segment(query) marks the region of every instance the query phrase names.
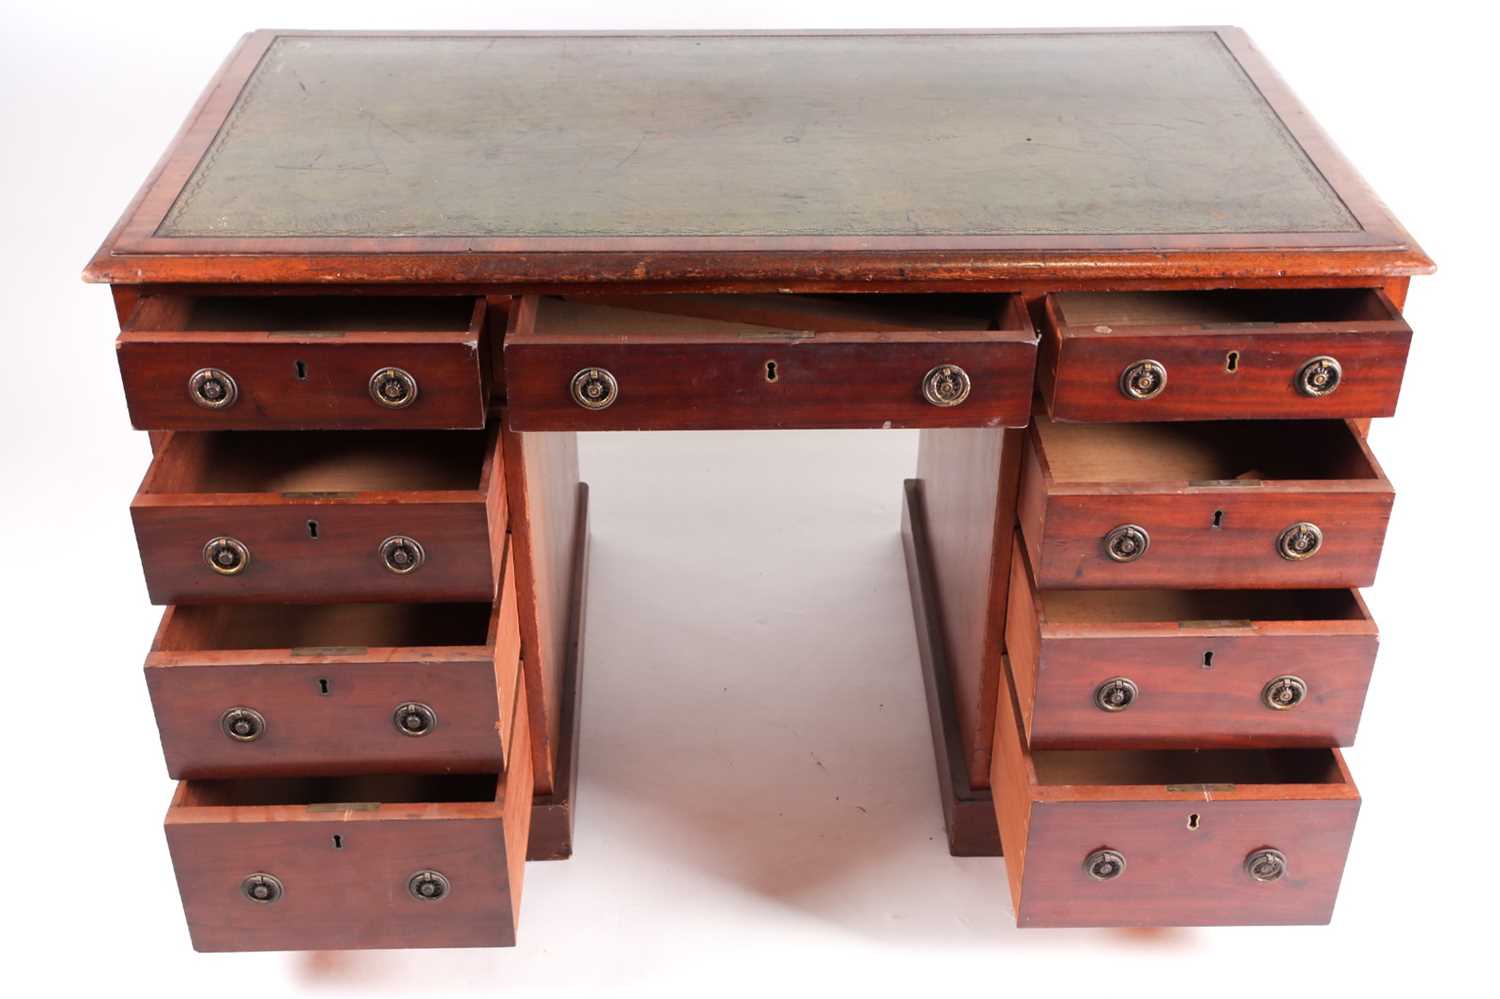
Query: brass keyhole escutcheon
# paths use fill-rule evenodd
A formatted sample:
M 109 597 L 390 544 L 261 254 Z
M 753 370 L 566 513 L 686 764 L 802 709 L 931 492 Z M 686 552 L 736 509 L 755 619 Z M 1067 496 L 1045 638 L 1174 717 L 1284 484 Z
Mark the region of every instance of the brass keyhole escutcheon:
M 1277 550 L 1281 557 L 1290 561 L 1299 561 L 1313 557 L 1320 550 L 1324 540 L 1322 531 L 1316 524 L 1309 522 L 1300 522 L 1289 526 L 1280 533 L 1277 543 Z
M 194 403 L 206 409 L 218 410 L 228 408 L 236 402 L 239 394 L 237 384 L 233 377 L 221 369 L 209 367 L 200 369 L 191 375 L 188 384 L 190 396 Z
M 389 537 L 380 543 L 379 552 L 383 565 L 390 571 L 397 574 L 409 574 L 420 568 L 425 563 L 425 552 L 421 544 L 411 537 L 398 535 Z
M 922 381 L 922 395 L 928 403 L 938 407 L 946 408 L 958 406 L 968 398 L 972 387 L 970 378 L 964 369 L 954 364 L 944 363 L 934 367 L 927 372 Z
M 245 899 L 258 904 L 272 904 L 285 895 L 282 883 L 276 876 L 258 871 L 243 879 L 240 885 L 240 892 Z
M 1144 359 L 1129 365 L 1122 371 L 1119 382 L 1120 391 L 1129 398 L 1137 400 L 1148 400 L 1160 395 L 1167 385 L 1167 369 L 1158 360 Z
M 612 405 L 618 397 L 618 383 L 614 375 L 606 369 L 594 367 L 579 370 L 573 377 L 570 384 L 570 394 L 577 405 L 592 411 L 602 411 Z
M 1312 358 L 1303 363 L 1296 376 L 1295 383 L 1299 393 L 1309 397 L 1323 397 L 1331 394 L 1340 386 L 1342 375 L 1342 367 L 1334 357 L 1324 355 Z
M 250 559 L 250 555 L 247 546 L 232 537 L 220 536 L 209 540 L 202 550 L 203 560 L 212 570 L 221 575 L 230 576 L 236 575 L 244 571 Z
M 409 878 L 407 888 L 411 897 L 420 901 L 431 902 L 439 901 L 447 897 L 451 890 L 451 884 L 446 876 L 436 870 L 423 870 L 415 873 Z
M 409 372 L 397 367 L 385 367 L 377 370 L 371 375 L 368 385 L 369 393 L 374 401 L 385 408 L 400 409 L 410 406 L 418 397 L 418 386 L 416 380 Z
M 1288 870 L 1287 858 L 1281 851 L 1268 847 L 1263 847 L 1250 853 L 1245 859 L 1244 868 L 1251 878 L 1258 882 L 1267 883 L 1276 881 L 1284 877 Z
M 1083 866 L 1089 877 L 1097 881 L 1108 881 L 1120 877 L 1125 871 L 1126 861 L 1123 855 L 1117 851 L 1105 847 L 1091 852 L 1085 859 Z
M 252 708 L 237 706 L 225 711 L 220 720 L 220 727 L 224 734 L 234 741 L 247 743 L 257 741 L 263 734 L 266 727 L 265 719 L 261 713 Z
M 438 721 L 435 712 L 429 705 L 419 702 L 407 702 L 398 706 L 393 713 L 393 721 L 398 731 L 407 736 L 418 737 L 428 735 L 435 727 Z
M 1308 686 L 1302 678 L 1289 674 L 1276 677 L 1266 684 L 1262 692 L 1262 702 L 1270 709 L 1283 711 L 1292 709 L 1304 701 L 1308 693 Z
M 1123 711 L 1130 707 L 1138 697 L 1139 691 L 1137 685 L 1127 677 L 1115 677 L 1099 685 L 1094 692 L 1094 702 L 1099 709 L 1110 713 Z
M 1104 544 L 1108 556 L 1115 562 L 1128 563 L 1140 559 L 1150 547 L 1150 536 L 1144 527 L 1134 524 L 1124 524 L 1114 528 L 1105 535 Z

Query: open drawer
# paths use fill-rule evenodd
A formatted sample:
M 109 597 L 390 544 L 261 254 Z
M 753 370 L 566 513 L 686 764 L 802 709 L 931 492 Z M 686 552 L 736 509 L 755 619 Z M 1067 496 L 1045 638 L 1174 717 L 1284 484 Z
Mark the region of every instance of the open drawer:
M 1210 588 L 1310 588 L 1367 586 L 1374 580 L 1394 494 L 1362 435 L 1344 421 L 1258 421 L 1097 424 L 1063 424 L 1037 414 L 1024 451 L 1018 515 L 1030 563 L 1040 589 L 1133 587 Z
M 491 604 L 234 604 L 173 606 L 167 609 L 144 667 L 169 774 L 176 779 L 401 773 L 502 773 L 507 765 L 518 686 L 520 649 L 515 583 L 508 556 L 497 599 Z
M 165 294 L 143 297 L 115 344 L 132 425 L 146 430 L 275 429 L 482 428 L 485 424 L 489 386 L 484 347 L 485 301 L 474 297 L 321 296 L 194 296 Z
M 1022 544 L 1014 547 L 1005 640 L 1025 736 L 1032 749 L 1344 746 L 1353 744 L 1377 649 L 1378 631 L 1357 591 L 1349 589 L 1297 590 L 1179 590 L 1153 589 L 1037 590 Z
M 679 295 L 573 299 L 527 296 L 512 310 L 504 347 L 506 393 L 511 428 L 521 431 L 1025 426 L 1033 393 L 1036 335 L 1016 295 L 871 295 Z
M 1029 750 L 1024 746 L 1011 687 L 1001 686 L 991 779 L 1018 926 L 1142 926 L 1327 923 L 1331 916 L 1361 799 L 1338 749 L 1214 750 Z
M 179 784 L 165 821 L 166 835 L 193 943 L 198 951 L 308 950 L 370 948 L 503 946 L 514 945 L 533 793 L 528 723 L 523 692 L 515 716 L 512 765 L 504 774 L 188 781 Z
M 486 431 L 175 432 L 162 442 L 130 507 L 152 603 L 259 601 L 309 602 L 414 601 L 492 602 L 505 546 L 507 507 L 497 426 Z
M 1150 292 L 1072 292 L 1047 295 L 1038 381 L 1049 412 L 1055 419 L 1101 422 L 1257 418 L 1362 418 L 1394 415 L 1412 332 L 1385 293 L 1371 289 Z

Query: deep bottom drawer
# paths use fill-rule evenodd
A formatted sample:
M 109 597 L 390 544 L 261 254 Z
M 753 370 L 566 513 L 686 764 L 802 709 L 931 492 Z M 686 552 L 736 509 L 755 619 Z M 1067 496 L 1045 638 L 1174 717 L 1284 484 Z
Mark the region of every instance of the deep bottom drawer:
M 1018 926 L 1139 926 L 1326 923 L 1331 916 L 1360 803 L 1358 792 L 1337 749 L 1182 751 L 1028 751 L 1022 742 L 1008 664 L 1006 685 L 1001 688 L 991 779 Z
M 499 946 L 514 945 L 531 811 L 533 787 L 524 692 L 516 714 L 511 771 L 504 775 L 481 775 L 189 781 L 180 784 L 166 818 L 166 834 L 195 950 L 224 951 Z

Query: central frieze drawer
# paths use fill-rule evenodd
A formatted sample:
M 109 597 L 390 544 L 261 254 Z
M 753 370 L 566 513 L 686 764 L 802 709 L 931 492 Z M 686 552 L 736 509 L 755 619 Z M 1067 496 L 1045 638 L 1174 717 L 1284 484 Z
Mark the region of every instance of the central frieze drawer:
M 1055 422 L 1038 413 L 1026 439 L 1018 514 L 1030 564 L 1039 588 L 1311 588 L 1368 586 L 1374 581 L 1394 494 L 1362 435 L 1344 421 L 1258 421 L 1085 424 Z
M 175 432 L 161 444 L 130 507 L 151 600 L 158 604 L 251 601 L 313 602 L 382 601 L 492 602 L 505 548 L 507 509 L 498 426 L 485 431 Z
M 683 295 L 572 299 L 526 297 L 513 309 L 503 351 L 510 426 L 519 431 L 1023 426 L 1028 422 L 1037 338 L 1017 295 L 909 295 L 747 296 Z

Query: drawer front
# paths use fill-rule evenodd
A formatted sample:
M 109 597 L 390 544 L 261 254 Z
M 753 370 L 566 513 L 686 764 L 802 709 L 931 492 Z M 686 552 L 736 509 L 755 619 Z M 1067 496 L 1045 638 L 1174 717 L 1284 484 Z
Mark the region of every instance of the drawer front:
M 519 675 L 520 640 L 513 572 L 506 571 L 498 601 L 489 614 L 487 644 L 401 647 L 310 646 L 282 649 L 158 648 L 148 656 L 145 671 L 169 774 L 178 779 L 409 773 L 502 773 L 508 764 Z M 167 608 L 157 645 L 178 646 L 194 628 L 210 629 L 214 620 L 231 620 L 236 631 L 260 627 L 267 615 L 262 609 L 223 606 Z M 415 607 L 373 605 L 338 608 L 272 608 L 280 616 L 384 614 L 466 619 L 466 627 L 484 626 L 468 605 L 419 605 Z M 212 635 L 196 644 L 212 647 Z
M 486 801 L 410 801 L 378 803 L 201 804 L 193 781 L 182 784 L 167 817 L 166 835 L 194 947 L 200 951 L 317 950 L 376 948 L 503 946 L 514 945 L 531 809 L 530 755 L 524 702 L 517 718 L 512 767 Z M 436 873 L 446 886 L 438 899 L 416 897 Z M 246 896 L 258 888 L 271 901 L 256 901 Z M 293 795 L 297 782 L 282 782 Z
M 157 604 L 252 601 L 329 603 L 351 601 L 493 601 L 505 546 L 508 512 L 498 427 L 486 432 L 468 431 L 250 434 L 172 433 L 161 444 L 130 508 L 150 597 Z
M 1236 765 L 1208 761 L 1213 752 L 1148 753 L 1027 750 L 1022 740 L 1012 684 L 1002 683 L 991 778 L 1017 923 L 1024 927 L 1227 925 L 1327 923 L 1331 917 L 1359 807 L 1359 796 L 1337 750 L 1220 751 L 1221 760 L 1275 755 L 1279 762 L 1251 764 L 1261 769 L 1307 771 L 1285 783 L 1264 783 L 1264 774 L 1235 781 Z M 1178 758 L 1187 781 L 1178 783 L 1169 776 L 1175 766 L 1164 757 Z M 1226 779 L 1203 781 L 1203 771 L 1223 767 Z M 1137 774 L 1144 769 L 1162 775 L 1149 782 Z
M 1243 591 L 1175 593 L 1156 591 L 1035 591 L 1021 547 L 1015 548 L 1005 638 L 1027 742 L 1033 748 L 1207 748 L 1211 747 L 1344 746 L 1353 744 L 1378 646 L 1376 628 L 1355 591 Z M 1131 598 L 1161 596 L 1168 603 L 1196 604 L 1224 619 L 1173 619 L 1171 614 L 1130 614 Z M 1306 605 L 1305 616 L 1296 610 L 1272 619 L 1255 605 L 1284 601 Z
M 192 315 L 224 307 L 172 295 L 145 298 L 115 345 L 133 426 L 147 430 L 406 429 L 483 428 L 488 396 L 483 300 L 455 299 L 437 303 L 441 316 L 412 315 L 408 299 L 390 309 L 391 329 L 380 329 L 379 301 L 361 301 L 353 312 L 334 304 L 304 316 L 295 299 L 246 302 L 243 323 L 219 314 L 209 328 L 193 328 Z M 267 329 L 267 325 L 299 322 L 295 329 Z
M 1288 492 L 1270 489 L 1198 487 L 1173 492 L 1102 495 L 1052 495 L 1037 520 L 1023 521 L 1023 532 L 1041 588 L 1094 587 L 1172 587 L 1195 588 L 1248 587 L 1360 587 L 1373 585 L 1393 500 L 1392 493 L 1330 489 Z M 1299 560 L 1282 557 L 1277 546 L 1282 533 L 1299 524 L 1315 524 L 1323 538 L 1315 556 Z M 1150 540 L 1145 553 L 1132 562 L 1118 562 L 1109 554 L 1107 541 L 1112 531 L 1131 524 L 1143 529 Z
M 1302 418 L 1306 419 L 1383 417 L 1394 415 L 1412 332 L 1382 293 L 1363 289 L 1341 292 L 1304 292 L 1302 296 L 1334 296 L 1343 319 L 1302 322 L 1222 322 L 1184 323 L 1181 316 L 1152 320 L 1132 316 L 1128 304 L 1116 310 L 1125 321 L 1109 320 L 1111 309 L 1098 305 L 1083 311 L 1101 322 L 1069 322 L 1063 304 L 1074 298 L 1089 300 L 1173 298 L 1170 294 L 1048 296 L 1039 383 L 1050 414 L 1058 420 L 1114 422 L 1123 421 Z M 1152 367 L 1135 387 L 1129 374 L 1148 361 Z M 1239 299 L 1261 295 L 1295 295 L 1296 293 L 1240 293 Z M 1216 293 L 1194 293 L 1181 297 L 1200 300 Z M 1329 390 L 1330 371 L 1336 372 L 1337 383 Z
M 300 500 L 268 494 L 262 502 L 227 502 L 211 506 L 176 506 L 169 504 L 133 507 L 132 516 L 150 598 L 156 604 L 233 601 L 473 601 L 490 599 L 497 579 L 497 564 L 491 552 L 491 530 L 504 531 L 504 524 L 492 525 L 482 502 L 421 503 Z M 214 538 L 230 538 L 244 546 L 249 558 L 243 571 L 224 576 L 206 564 L 204 547 Z M 400 574 L 387 568 L 382 550 L 386 539 L 400 536 L 420 543 L 424 559 L 416 571 Z M 311 534 L 309 524 L 316 524 L 316 538 Z
M 515 312 L 503 351 L 510 426 L 516 430 L 631 430 L 1023 426 L 1027 423 L 1034 376 L 1036 337 L 1017 312 L 1013 328 L 966 330 L 785 331 L 673 316 L 683 329 L 631 332 L 632 310 L 600 307 L 559 330 L 547 324 L 548 309 L 527 298 Z

